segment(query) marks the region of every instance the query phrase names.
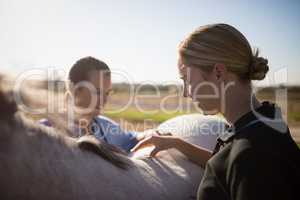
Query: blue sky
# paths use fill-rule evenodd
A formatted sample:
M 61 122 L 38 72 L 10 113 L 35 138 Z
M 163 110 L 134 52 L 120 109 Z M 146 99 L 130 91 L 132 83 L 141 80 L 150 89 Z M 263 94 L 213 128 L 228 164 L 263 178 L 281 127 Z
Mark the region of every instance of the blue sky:
M 44 1 L 32 1 L 0 0 L 0 60 L 1 72 L 8 71 L 17 74 L 32 68 L 45 68 L 50 66 L 66 70 L 78 59 L 85 56 L 94 56 L 108 63 L 112 69 L 126 71 L 135 82 L 151 81 L 158 83 L 163 83 L 169 81 L 179 81 L 176 66 L 177 55 L 176 50 L 177 45 L 184 37 L 198 26 L 213 23 L 228 23 L 236 27 L 246 35 L 252 46 L 260 48 L 262 55 L 268 58 L 271 70 L 269 76 L 268 83 L 273 83 L 274 72 L 284 68 L 287 72 L 288 78 L 288 84 L 300 84 L 299 76 L 300 72 L 300 1 L 257 1 L 210 1 L 206 0 L 188 1 L 155 1 L 112 1 L 93 1 L 89 0 L 83 1 L 64 1 L 60 0 Z

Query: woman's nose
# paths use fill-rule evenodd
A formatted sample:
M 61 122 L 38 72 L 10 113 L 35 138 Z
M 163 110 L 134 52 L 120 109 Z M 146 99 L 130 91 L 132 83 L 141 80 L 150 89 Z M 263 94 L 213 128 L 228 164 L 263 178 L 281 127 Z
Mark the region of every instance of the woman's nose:
M 187 81 L 184 81 L 183 90 L 183 97 L 190 97 L 191 95 L 190 94 L 189 85 L 185 82 Z
M 189 97 L 189 92 L 187 88 L 185 86 L 183 89 L 183 97 Z

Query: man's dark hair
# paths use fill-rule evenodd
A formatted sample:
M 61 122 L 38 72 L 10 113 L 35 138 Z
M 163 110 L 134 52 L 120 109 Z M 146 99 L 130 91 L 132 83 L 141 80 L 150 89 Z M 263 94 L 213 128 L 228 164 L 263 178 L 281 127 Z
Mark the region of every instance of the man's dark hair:
M 70 70 L 68 76 L 69 81 L 74 84 L 79 83 L 77 82 L 88 80 L 88 76 L 89 72 L 96 70 L 99 71 L 103 71 L 105 75 L 110 75 L 110 70 L 107 64 L 102 61 L 90 56 L 88 57 L 86 57 L 82 58 L 75 63 Z

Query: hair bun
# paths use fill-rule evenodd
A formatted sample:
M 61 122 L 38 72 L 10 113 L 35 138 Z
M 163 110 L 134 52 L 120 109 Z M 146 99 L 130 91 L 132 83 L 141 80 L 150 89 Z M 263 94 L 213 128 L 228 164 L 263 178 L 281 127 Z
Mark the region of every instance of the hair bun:
M 269 71 L 268 60 L 262 57 L 258 57 L 258 52 L 253 56 L 252 61 L 252 63 L 249 70 L 249 78 L 252 80 L 263 80 L 265 77 L 268 71 Z

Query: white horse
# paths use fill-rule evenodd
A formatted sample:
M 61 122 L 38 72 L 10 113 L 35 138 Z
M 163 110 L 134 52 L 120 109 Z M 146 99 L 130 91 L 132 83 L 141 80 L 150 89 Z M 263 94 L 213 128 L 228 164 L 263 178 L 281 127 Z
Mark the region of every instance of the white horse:
M 16 106 L 9 96 L 0 90 L 0 199 L 74 199 L 103 199 L 107 200 L 140 199 L 175 200 L 194 199 L 203 173 L 203 169 L 189 161 L 181 154 L 174 150 L 163 151 L 155 158 L 149 158 L 142 155 L 131 158 L 123 155 L 107 145 L 90 138 L 84 138 L 77 140 L 60 133 L 52 128 L 43 127 L 32 123 L 16 110 Z M 217 135 L 221 134 L 226 123 L 218 117 L 210 117 L 198 114 L 176 117 L 164 123 L 157 128 L 162 132 L 171 132 L 178 135 L 191 142 L 210 149 L 214 146 Z

